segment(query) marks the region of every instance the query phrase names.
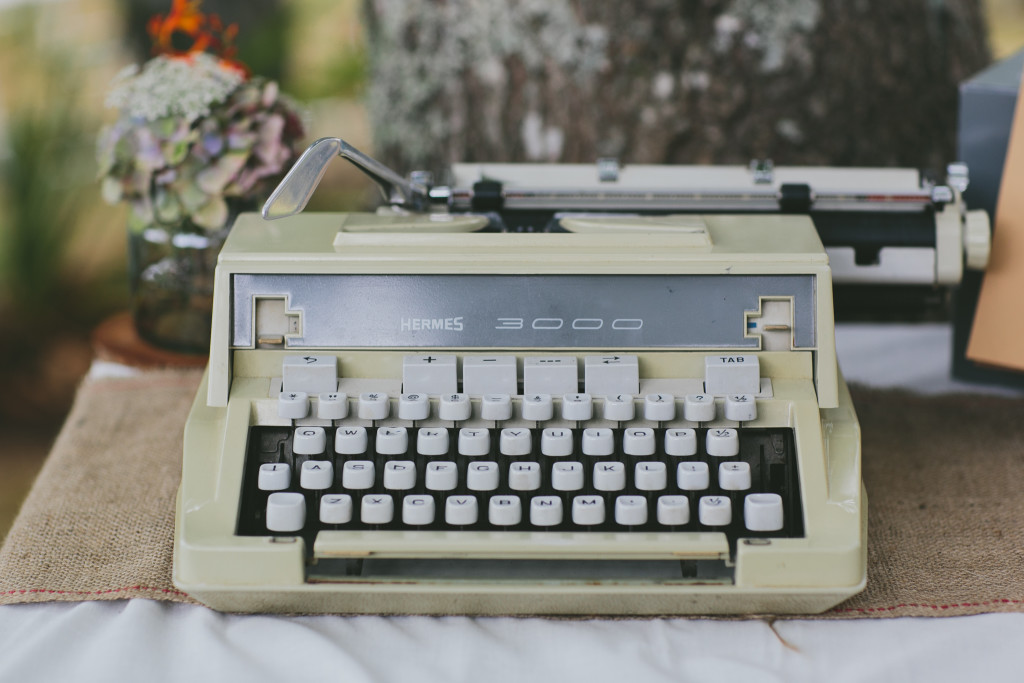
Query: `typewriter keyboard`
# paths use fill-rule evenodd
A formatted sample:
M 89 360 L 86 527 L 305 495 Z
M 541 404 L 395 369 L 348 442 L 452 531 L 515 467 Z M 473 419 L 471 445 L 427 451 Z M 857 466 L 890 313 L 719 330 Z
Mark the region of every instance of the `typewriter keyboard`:
M 312 539 L 319 530 L 627 531 L 722 531 L 733 544 L 740 537 L 795 537 L 803 534 L 793 433 L 789 428 L 548 427 L 462 428 L 336 425 L 332 426 L 250 426 L 238 530 L 240 535 L 302 535 Z

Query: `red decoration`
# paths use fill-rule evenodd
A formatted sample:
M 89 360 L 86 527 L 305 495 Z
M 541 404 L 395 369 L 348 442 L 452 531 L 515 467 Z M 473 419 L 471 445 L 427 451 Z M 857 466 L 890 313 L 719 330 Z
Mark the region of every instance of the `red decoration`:
M 219 57 L 223 65 L 236 69 L 248 77 L 250 72 L 245 65 L 234 59 L 237 49 L 233 44 L 239 28 L 235 23 L 225 26 L 219 16 L 215 14 L 208 15 L 200 11 L 201 0 L 172 0 L 171 10 L 166 16 L 155 15 L 148 21 L 147 30 L 153 41 L 153 54 L 181 58 L 188 58 L 195 53 L 210 52 Z M 192 42 L 185 50 L 175 48 L 173 42 L 176 35 L 183 35 Z

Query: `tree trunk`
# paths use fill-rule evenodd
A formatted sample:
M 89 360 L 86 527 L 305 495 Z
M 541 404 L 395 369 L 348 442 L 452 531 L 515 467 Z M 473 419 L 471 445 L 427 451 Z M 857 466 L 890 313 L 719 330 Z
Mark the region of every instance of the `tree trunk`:
M 590 162 L 603 155 L 634 163 L 745 163 L 753 158 L 772 158 L 777 164 L 902 165 L 941 171 L 954 154 L 958 82 L 988 64 L 989 57 L 979 0 L 742 0 L 599 2 L 595 0 L 510 0 L 407 3 L 396 0 L 364 0 L 370 53 L 369 110 L 374 127 L 375 155 L 402 172 L 423 168 L 438 172 L 455 161 L 539 161 Z

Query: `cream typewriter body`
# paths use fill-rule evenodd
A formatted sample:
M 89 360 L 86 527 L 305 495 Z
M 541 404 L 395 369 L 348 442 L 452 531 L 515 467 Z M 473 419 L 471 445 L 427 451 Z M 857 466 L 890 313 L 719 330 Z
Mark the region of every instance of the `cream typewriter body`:
M 174 555 L 174 584 L 209 606 L 229 611 L 473 614 L 691 614 L 821 612 L 861 590 L 865 583 L 866 499 L 861 483 L 859 426 L 836 361 L 829 262 L 809 217 L 784 215 L 578 216 L 561 219 L 562 233 L 481 232 L 488 219 L 466 213 L 375 214 L 306 214 L 269 222 L 254 214 L 240 216 L 219 258 L 210 364 L 187 423 Z

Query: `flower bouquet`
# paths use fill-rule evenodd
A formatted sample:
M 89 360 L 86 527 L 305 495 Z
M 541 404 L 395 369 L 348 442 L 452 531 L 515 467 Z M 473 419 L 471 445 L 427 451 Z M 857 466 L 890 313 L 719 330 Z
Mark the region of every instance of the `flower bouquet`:
M 215 259 L 237 213 L 254 209 L 270 193 L 302 151 L 303 125 L 296 106 L 280 93 L 276 83 L 250 76 L 246 67 L 234 59 L 233 39 L 237 29 L 199 11 L 200 0 L 173 0 L 168 16 L 155 16 L 148 26 L 156 55 L 141 67 L 131 66 L 116 77 L 106 103 L 120 112 L 116 122 L 100 131 L 98 157 L 103 196 L 108 203 L 128 202 L 129 261 L 135 326 L 142 338 L 157 345 L 186 352 L 208 351 Z M 192 43 L 185 51 L 172 47 L 182 35 Z

